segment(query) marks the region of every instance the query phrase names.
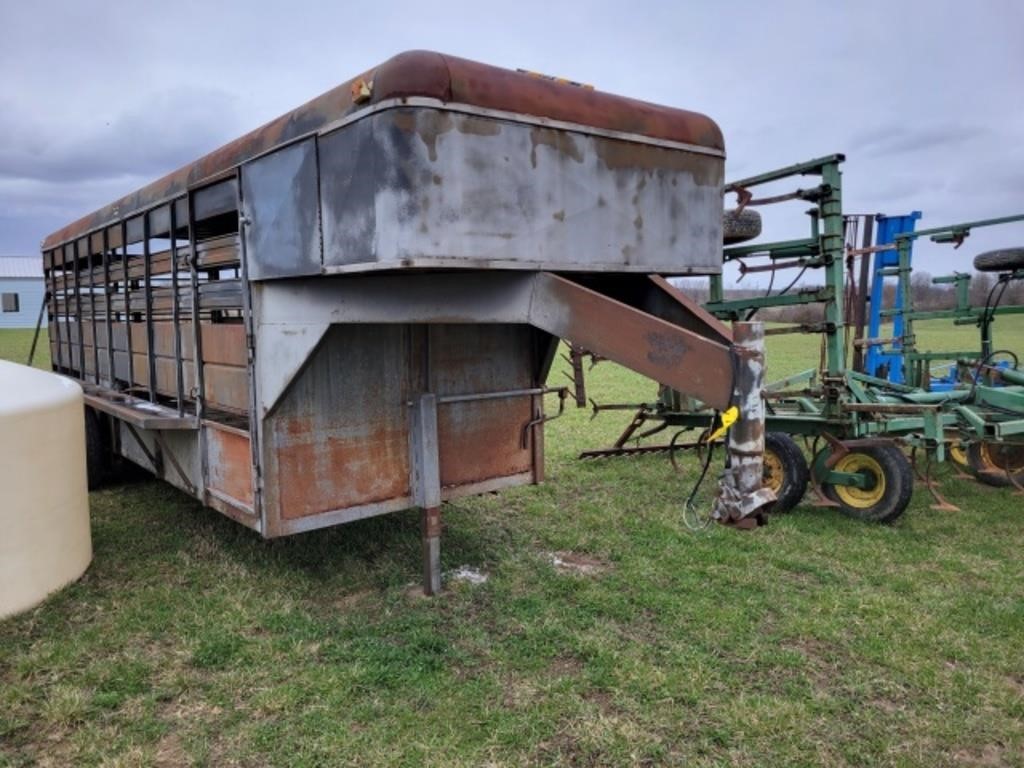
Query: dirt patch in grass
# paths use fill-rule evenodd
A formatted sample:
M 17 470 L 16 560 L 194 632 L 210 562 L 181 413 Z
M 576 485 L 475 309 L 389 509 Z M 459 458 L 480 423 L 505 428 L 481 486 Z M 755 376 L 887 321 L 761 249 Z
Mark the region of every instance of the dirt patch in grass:
M 980 766 L 985 767 L 1010 765 L 1010 758 L 1019 759 L 1024 756 L 1020 751 L 1014 756 L 1004 745 L 991 744 L 983 747 L 979 750 L 959 750 L 952 755 L 955 763 L 967 766 Z
M 370 588 L 365 588 L 341 596 L 333 601 L 333 606 L 341 611 L 347 611 L 359 606 L 377 594 L 377 590 Z M 419 585 L 415 585 L 420 589 Z
M 180 735 L 173 731 L 164 735 L 157 744 L 153 763 L 156 768 L 177 768 L 188 765 L 190 761 L 182 743 Z
M 600 575 L 610 570 L 612 566 L 608 561 L 594 556 L 568 551 L 558 551 L 549 554 L 549 559 L 557 571 L 561 573 L 589 576 Z
M 547 673 L 552 677 L 574 677 L 579 675 L 583 669 L 583 663 L 575 657 L 569 656 L 557 656 L 548 666 Z

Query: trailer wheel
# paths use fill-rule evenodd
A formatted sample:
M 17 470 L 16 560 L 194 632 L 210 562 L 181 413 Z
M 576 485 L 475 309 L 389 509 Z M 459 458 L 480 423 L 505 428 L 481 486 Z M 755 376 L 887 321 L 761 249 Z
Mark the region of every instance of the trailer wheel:
M 771 432 L 765 435 L 763 485 L 775 493 L 776 500 L 769 509 L 770 513 L 786 513 L 800 503 L 806 491 L 810 476 L 807 461 L 800 447 L 788 434 Z
M 762 222 L 760 214 L 756 211 L 749 209 L 738 210 L 733 209 L 723 211 L 723 245 L 732 245 L 744 242 L 758 237 L 762 230 Z
M 980 482 L 997 487 L 1011 486 L 1014 480 L 1019 484 L 1024 484 L 1024 446 L 979 441 L 968 444 L 967 455 L 969 466 Z M 1008 474 L 1012 476 L 1012 481 Z
M 109 464 L 101 419 L 93 408 L 85 407 L 85 430 L 86 452 L 87 484 L 89 491 L 94 490 L 100 487 L 106 475 Z
M 843 485 L 823 484 L 823 490 L 826 496 L 839 504 L 842 511 L 849 516 L 865 521 L 887 523 L 894 521 L 904 512 L 911 498 L 913 487 L 913 472 L 910 462 L 904 453 L 894 445 L 875 445 L 852 450 L 838 461 L 834 467 L 834 471 L 860 474 L 868 480 L 868 487 L 864 488 Z
M 1018 247 L 994 250 L 982 253 L 976 256 L 973 263 L 976 270 L 986 272 L 998 272 L 1011 271 L 1024 268 L 1024 248 Z

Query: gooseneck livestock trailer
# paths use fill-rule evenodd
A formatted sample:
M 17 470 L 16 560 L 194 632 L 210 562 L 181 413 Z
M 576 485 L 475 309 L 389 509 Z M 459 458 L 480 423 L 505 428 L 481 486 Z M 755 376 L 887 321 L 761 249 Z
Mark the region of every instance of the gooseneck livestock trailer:
M 687 301 L 661 276 L 717 274 L 721 268 L 724 146 L 719 128 L 707 117 L 429 52 L 408 52 L 380 65 L 243 137 L 49 236 L 42 245 L 53 366 L 85 387 L 93 469 L 113 454 L 129 459 L 267 538 L 288 535 L 416 506 L 423 509 L 427 590 L 438 589 L 441 501 L 542 480 L 546 377 L 560 338 L 570 339 L 717 408 L 744 407 L 744 463 L 760 462 L 760 397 L 742 397 L 756 391 L 760 352 L 735 348 L 730 331 Z M 737 518 L 749 513 L 763 495 L 752 487 Z

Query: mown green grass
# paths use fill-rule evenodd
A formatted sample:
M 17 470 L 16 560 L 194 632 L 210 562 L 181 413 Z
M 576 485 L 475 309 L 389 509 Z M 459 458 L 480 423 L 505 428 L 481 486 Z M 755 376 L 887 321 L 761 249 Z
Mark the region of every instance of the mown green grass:
M 472 566 L 490 575 L 483 585 L 452 583 L 439 599 L 418 598 L 419 520 L 408 512 L 269 543 L 159 482 L 137 481 L 91 494 L 95 560 L 84 578 L 33 611 L 0 623 L 0 765 L 438 765 L 1023 765 L 1024 755 L 1024 573 L 1021 499 L 1007 491 L 956 480 L 944 469 L 942 490 L 962 512 L 932 512 L 928 494 L 919 489 L 907 514 L 891 527 L 866 525 L 805 505 L 751 533 L 716 528 L 693 533 L 682 522 L 681 504 L 697 473 L 691 459 L 678 476 L 663 456 L 587 462 L 574 459 L 580 449 L 608 444 L 628 416 L 573 411 L 549 425 L 547 483 L 445 506 L 444 567 Z M 651 384 L 604 362 L 589 376 L 590 393 L 601 401 L 653 399 Z M 815 365 L 818 352 L 806 337 L 774 337 L 769 348 L 769 376 L 783 376 Z M 971 344 L 972 330 L 933 323 L 922 327 L 923 346 Z M 556 550 L 586 555 L 601 567 L 589 575 L 560 573 L 548 555 Z M 999 320 L 1000 344 L 1024 352 L 1024 324 Z M 0 333 L 0 356 L 17 357 L 27 350 L 27 333 Z

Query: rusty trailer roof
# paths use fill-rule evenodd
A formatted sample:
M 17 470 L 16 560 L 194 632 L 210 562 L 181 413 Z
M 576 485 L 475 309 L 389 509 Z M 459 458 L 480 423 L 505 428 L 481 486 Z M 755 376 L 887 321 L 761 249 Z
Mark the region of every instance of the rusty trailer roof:
M 724 153 L 723 135 L 715 122 L 702 114 L 648 103 L 522 72 L 505 69 L 430 51 L 407 51 L 396 56 L 182 168 L 50 234 L 42 244 L 44 251 L 185 193 L 190 189 L 224 176 L 248 160 L 381 103 L 406 98 L 432 98 L 444 103 L 461 104 L 689 145 L 713 153 Z

